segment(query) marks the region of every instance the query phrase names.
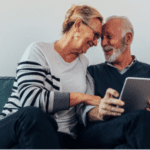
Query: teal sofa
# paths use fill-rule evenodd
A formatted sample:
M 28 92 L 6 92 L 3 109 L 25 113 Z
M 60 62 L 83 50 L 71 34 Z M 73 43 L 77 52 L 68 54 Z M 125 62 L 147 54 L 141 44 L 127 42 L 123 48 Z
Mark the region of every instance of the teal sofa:
M 1 112 L 3 108 L 3 107 L 8 100 L 8 98 L 11 94 L 14 80 L 15 80 L 15 77 L 0 77 L 0 114 Z M 13 145 L 15 146 L 10 149 L 19 149 L 19 147 L 20 149 L 19 144 L 15 145 Z M 80 130 L 78 131 L 82 130 L 83 126 L 81 129 L 80 125 L 78 130 Z
M 11 94 L 14 80 L 15 80 L 15 77 L 0 77 L 0 114 L 2 111 L 3 107 L 8 100 L 8 98 Z M 10 149 L 19 149 L 20 148 L 18 143 L 17 145 L 13 145 L 15 146 Z
M 8 98 L 10 95 L 12 91 L 13 84 L 15 77 L 0 77 L 0 112 L 1 112 L 4 105 L 8 100 Z

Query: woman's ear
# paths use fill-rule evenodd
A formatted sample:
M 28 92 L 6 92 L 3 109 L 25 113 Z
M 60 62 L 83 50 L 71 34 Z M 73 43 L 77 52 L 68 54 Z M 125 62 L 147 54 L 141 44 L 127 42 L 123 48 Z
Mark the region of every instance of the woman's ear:
M 125 43 L 128 45 L 130 45 L 132 41 L 133 37 L 133 34 L 131 32 L 127 32 L 129 33 L 126 33 L 125 39 Z
M 82 23 L 82 19 L 80 18 L 75 21 L 74 25 L 76 32 L 79 32 L 79 27 L 80 27 Z

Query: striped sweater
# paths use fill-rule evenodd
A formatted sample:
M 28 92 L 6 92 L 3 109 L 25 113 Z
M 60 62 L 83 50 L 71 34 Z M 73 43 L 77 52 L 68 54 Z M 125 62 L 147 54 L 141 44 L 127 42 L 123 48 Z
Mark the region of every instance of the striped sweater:
M 27 49 L 23 55 L 23 56 L 18 64 L 16 72 L 16 77 L 13 85 L 12 92 L 11 96 L 9 97 L 8 102 L 4 105 L 2 113 L 0 115 L 0 119 L 2 119 L 18 111 L 20 108 L 28 106 L 32 106 L 37 107 L 41 109 L 46 113 L 53 115 L 57 112 L 63 110 L 68 110 L 70 106 L 69 105 L 70 98 L 69 93 L 63 92 L 59 73 L 58 68 L 54 54 L 54 44 L 52 44 L 41 42 L 38 42 L 31 44 Z M 82 63 L 85 68 L 84 67 L 86 77 L 87 79 L 87 87 L 85 95 L 86 94 L 93 94 L 94 92 L 93 85 L 93 81 L 91 77 L 87 72 L 87 68 L 88 64 L 87 58 L 83 55 L 79 56 Z M 86 106 L 83 104 L 81 104 L 77 106 L 76 111 L 80 122 L 85 124 L 86 122 L 85 118 L 86 112 L 90 110 L 94 106 Z

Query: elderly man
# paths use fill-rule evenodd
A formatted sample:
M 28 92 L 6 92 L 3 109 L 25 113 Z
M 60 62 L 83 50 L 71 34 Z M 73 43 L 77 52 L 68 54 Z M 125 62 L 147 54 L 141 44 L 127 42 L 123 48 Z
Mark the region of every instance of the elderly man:
M 132 111 L 128 113 L 123 113 L 125 109 L 116 107 L 113 105 L 118 105 L 120 101 L 120 107 L 124 103 L 120 100 L 111 99 L 112 96 L 118 97 L 120 93 L 123 86 L 124 82 L 127 77 L 141 77 L 150 78 L 150 65 L 140 62 L 136 58 L 136 57 L 131 55 L 130 46 L 132 42 L 134 33 L 132 25 L 128 19 L 124 17 L 113 16 L 113 17 L 108 18 L 102 29 L 102 38 L 101 43 L 105 56 L 106 62 L 98 65 L 90 66 L 88 69 L 95 82 L 95 94 L 102 97 L 100 105 L 91 109 L 88 113 L 87 117 L 89 121 L 88 125 L 83 132 L 82 137 L 82 143 L 84 148 L 146 148 L 150 148 L 150 115 L 149 108 L 145 108 L 148 110 L 142 110 Z M 106 96 L 104 97 L 105 93 L 107 88 L 111 88 L 109 92 L 113 89 L 117 91 L 119 94 L 114 95 L 112 90 L 112 95 L 109 94 L 106 94 L 109 99 L 110 100 L 106 100 Z

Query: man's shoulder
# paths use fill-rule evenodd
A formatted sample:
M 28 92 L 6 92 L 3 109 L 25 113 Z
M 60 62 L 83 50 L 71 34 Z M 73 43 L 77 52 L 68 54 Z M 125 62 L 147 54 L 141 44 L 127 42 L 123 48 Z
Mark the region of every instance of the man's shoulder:
M 107 65 L 105 64 L 107 63 L 99 63 L 101 64 L 91 65 L 87 68 L 102 68 Z
M 145 63 L 140 61 L 137 61 L 137 65 L 140 67 L 144 67 L 145 68 L 150 69 L 150 64 Z
M 94 73 L 103 71 L 106 66 L 106 63 L 99 63 L 101 64 L 91 65 L 88 67 L 88 70 L 90 73 L 90 75 L 93 71 Z

